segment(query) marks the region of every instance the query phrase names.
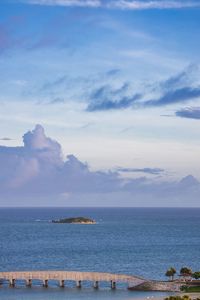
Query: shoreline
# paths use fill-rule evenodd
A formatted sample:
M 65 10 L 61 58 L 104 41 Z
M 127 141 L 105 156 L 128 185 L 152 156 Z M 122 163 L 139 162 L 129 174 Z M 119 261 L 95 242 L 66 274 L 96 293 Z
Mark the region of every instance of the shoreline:
M 192 300 L 194 300 L 198 298 L 200 298 L 200 292 L 198 293 L 194 292 L 196 293 L 191 293 L 177 292 L 173 292 L 172 291 L 171 296 L 175 295 L 176 296 L 181 296 L 181 297 L 185 295 L 189 296 Z M 163 296 L 159 296 L 153 295 L 155 296 L 150 296 L 146 295 L 146 297 L 134 297 L 131 299 L 129 300 L 163 300 L 168 296 L 162 297 Z M 147 293 L 149 292 L 147 291 L 145 292 Z M 140 292 L 142 293 L 142 291 Z M 144 292 L 146 291 L 143 291 Z

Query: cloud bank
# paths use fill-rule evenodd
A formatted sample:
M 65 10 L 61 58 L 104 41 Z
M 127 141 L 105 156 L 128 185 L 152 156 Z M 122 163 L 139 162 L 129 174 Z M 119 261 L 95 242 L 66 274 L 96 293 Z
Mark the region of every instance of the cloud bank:
M 200 183 L 192 176 L 187 176 L 180 181 L 172 182 L 164 181 L 160 182 L 148 179 L 146 177 L 130 178 L 124 178 L 120 176 L 120 172 L 141 172 L 156 175 L 161 174 L 164 170 L 157 168 L 120 168 L 116 171 L 100 171 L 92 172 L 87 164 L 80 161 L 73 155 L 68 155 L 66 159 L 63 156 L 61 147 L 59 143 L 45 135 L 44 129 L 41 125 L 37 125 L 34 129 L 24 134 L 23 139 L 24 146 L 18 147 L 12 147 L 0 146 L 0 205 L 5 202 L 9 204 L 10 198 L 17 205 L 19 199 L 25 199 L 30 196 L 32 199 L 47 199 L 54 197 L 54 205 L 56 205 L 56 199 L 67 196 L 74 197 L 75 195 L 83 198 L 86 194 L 89 200 L 95 195 L 101 196 L 102 200 L 107 194 L 114 201 L 113 194 L 117 197 L 123 195 L 122 199 L 120 203 L 123 207 L 123 201 L 127 198 L 132 199 L 130 205 L 134 206 L 134 199 L 141 199 L 141 206 L 144 200 L 149 198 L 161 199 L 167 203 L 167 199 L 171 199 L 183 197 L 183 199 L 189 197 L 192 199 L 199 199 L 200 191 Z M 98 203 L 93 202 L 93 205 L 101 205 L 101 201 Z M 34 200 L 30 203 L 34 206 Z M 65 203 L 67 206 L 68 198 Z
M 37 125 L 34 130 L 26 133 L 23 137 L 24 147 L 10 147 L 0 146 L 0 164 L 1 168 L 0 175 L 1 180 L 0 185 L 2 194 L 14 194 L 19 193 L 19 195 L 37 194 L 39 195 L 60 194 L 68 192 L 96 192 L 100 191 L 105 192 L 115 189 L 119 183 L 118 174 L 113 172 L 90 172 L 87 164 L 80 162 L 74 155 L 68 155 L 66 160 L 64 160 L 60 144 L 45 135 L 43 127 L 41 125 Z

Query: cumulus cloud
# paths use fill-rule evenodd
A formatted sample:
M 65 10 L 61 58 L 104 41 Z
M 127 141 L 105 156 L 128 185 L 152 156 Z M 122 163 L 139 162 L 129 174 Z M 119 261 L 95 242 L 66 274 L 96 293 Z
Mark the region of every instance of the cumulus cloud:
M 0 184 L 1 192 L 7 193 L 32 194 L 59 194 L 67 192 L 80 192 L 85 191 L 89 192 L 96 191 L 106 192 L 118 188 L 120 183 L 119 175 L 115 172 L 91 172 L 87 164 L 80 162 L 74 155 L 68 155 L 66 161 L 63 156 L 60 144 L 54 140 L 46 136 L 43 128 L 41 125 L 37 125 L 34 130 L 26 132 L 23 137 L 24 146 L 20 147 L 10 147 L 0 146 L 0 180 L 1 178 Z
M 136 196 L 143 200 L 152 197 L 158 197 L 167 199 L 167 197 L 191 197 L 197 199 L 200 194 L 200 183 L 192 176 L 188 176 L 178 182 L 160 182 L 151 180 L 144 177 L 129 179 L 120 176 L 120 172 L 140 172 L 157 175 L 164 171 L 158 168 L 145 168 L 141 169 L 137 168 L 121 168 L 116 171 L 91 171 L 87 163 L 81 162 L 78 158 L 71 154 L 64 158 L 60 144 L 56 141 L 46 136 L 42 125 L 38 125 L 32 130 L 24 134 L 23 139 L 24 145 L 19 147 L 12 147 L 0 146 L 0 204 L 4 203 L 6 200 L 15 199 L 16 203 L 20 199 L 26 199 L 30 197 L 34 199 L 49 199 L 49 197 L 54 197 L 54 201 L 64 195 L 80 196 L 87 195 L 90 199 L 94 195 L 102 195 L 102 199 L 106 195 L 123 195 L 133 200 L 132 206 Z M 31 201 L 30 205 L 34 205 L 34 200 Z M 94 205 L 101 205 L 101 203 L 94 203 Z M 124 205 L 122 200 L 121 205 Z

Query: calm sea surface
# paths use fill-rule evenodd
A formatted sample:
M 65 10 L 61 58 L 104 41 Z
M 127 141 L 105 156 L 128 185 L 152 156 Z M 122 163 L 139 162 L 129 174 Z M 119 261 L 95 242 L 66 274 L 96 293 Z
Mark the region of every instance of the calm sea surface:
M 200 270 L 200 209 L 178 209 L 116 208 L 11 208 L 1 208 L 0 213 L 0 271 L 27 270 L 69 270 L 109 272 L 140 275 L 146 278 L 163 279 L 166 269 L 171 266 L 175 266 L 178 270 L 183 266 L 189 266 L 195 270 Z M 159 295 L 154 293 L 148 293 L 131 292 L 124 289 L 118 289 L 112 292 L 105 284 L 97 291 L 93 290 L 87 282 L 82 290 L 78 290 L 70 283 L 68 287 L 61 289 L 54 283 L 47 289 L 40 287 L 38 282 L 34 288 L 25 288 L 20 281 L 15 289 L 9 288 L 5 285 L 0 287 L 0 300 L 30 300 L 34 299 L 39 300 L 86 299 L 116 299 L 122 300 Z M 97 225 L 54 224 L 48 221 L 58 218 L 84 216 L 93 218 L 97 221 Z

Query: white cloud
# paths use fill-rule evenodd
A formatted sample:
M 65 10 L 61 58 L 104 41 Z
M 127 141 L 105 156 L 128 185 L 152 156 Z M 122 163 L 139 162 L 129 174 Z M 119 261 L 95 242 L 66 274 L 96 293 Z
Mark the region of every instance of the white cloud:
M 97 7 L 101 6 L 101 4 L 100 0 L 28 0 L 24 2 L 28 4 L 42 5 L 57 6 L 70 6 L 87 7 Z
M 40 5 L 59 6 L 66 6 L 89 7 L 99 7 L 110 8 L 123 9 L 134 10 L 157 9 L 176 9 L 189 8 L 200 7 L 200 3 L 196 1 L 192 1 L 170 0 L 162 0 L 164 1 L 152 0 L 146 1 L 140 0 L 142 1 L 136 0 L 116 0 L 112 1 L 92 0 L 21 0 L 25 3 L 30 4 Z
M 40 125 L 36 125 L 35 129 L 24 134 L 23 138 L 24 146 L 20 147 L 10 147 L 0 146 L 0 194 L 13 196 L 20 195 L 60 195 L 64 193 L 72 192 L 76 193 L 83 192 L 105 192 L 115 190 L 119 188 L 121 182 L 118 173 L 114 172 L 91 172 L 89 169 L 87 164 L 80 161 L 73 155 L 68 155 L 66 160 L 63 159 L 61 147 L 59 143 L 46 136 L 43 127 Z
M 8 188 L 13 188 L 13 189 L 22 187 L 28 182 L 37 176 L 38 176 L 40 169 L 39 171 L 39 167 L 40 167 L 37 159 L 35 158 L 23 159 L 23 158 L 19 160 L 19 163 L 16 170 L 13 173 L 13 179 L 12 177 L 10 181 L 8 181 Z
M 136 1 L 120 0 L 118 1 L 114 1 L 110 3 L 110 7 L 114 7 L 122 9 L 138 10 L 153 9 L 177 9 L 186 8 L 199 7 L 200 5 L 200 3 L 198 3 L 195 1 L 174 1 L 172 0 L 168 1 L 162 0 L 164 1 L 151 0 L 153 1 Z
M 140 199 L 142 206 L 149 199 L 161 199 L 161 206 L 167 206 L 170 199 L 182 199 L 183 203 L 187 204 L 186 199 L 192 199 L 196 201 L 199 199 L 200 189 L 200 183 L 192 176 L 187 176 L 179 182 L 175 181 L 169 182 L 165 180 L 159 181 L 159 179 L 151 180 L 144 177 L 139 177 L 134 179 L 122 178 L 118 172 L 109 171 L 105 172 L 99 171 L 91 171 L 87 164 L 80 161 L 73 155 L 68 155 L 66 160 L 63 159 L 61 147 L 59 143 L 46 136 L 42 125 L 37 125 L 34 130 L 27 132 L 23 137 L 24 145 L 20 147 L 10 147 L 0 146 L 0 202 L 1 206 L 7 200 L 6 204 L 13 203 L 15 198 L 16 204 L 23 199 L 31 198 L 33 200 L 27 205 L 33 205 L 37 203 L 37 199 L 48 199 L 53 197 L 57 199 L 64 197 L 68 202 L 72 194 L 74 198 L 86 195 L 91 199 L 94 195 L 101 195 L 104 199 L 109 195 L 124 195 L 118 202 L 123 206 L 127 199 L 132 199 L 132 207 L 135 204 L 134 199 Z M 94 200 L 94 205 L 102 205 L 100 200 L 97 204 Z M 112 199 L 113 205 L 115 205 L 115 199 Z M 152 206 L 150 201 L 149 206 Z

